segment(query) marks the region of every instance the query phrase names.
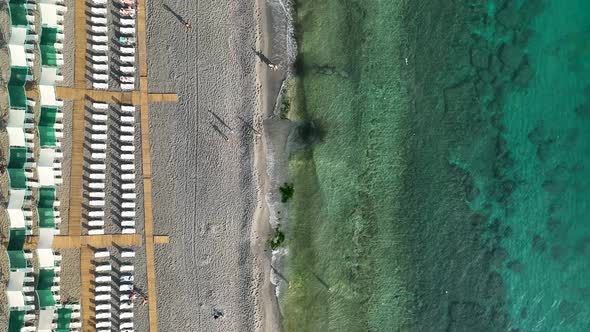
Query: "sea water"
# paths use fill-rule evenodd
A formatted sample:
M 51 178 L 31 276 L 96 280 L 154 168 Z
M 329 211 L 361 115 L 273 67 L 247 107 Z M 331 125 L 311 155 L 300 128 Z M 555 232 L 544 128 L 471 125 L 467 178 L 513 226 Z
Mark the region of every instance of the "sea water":
M 309 0 L 296 2 L 296 27 L 298 43 L 297 79 L 291 85 L 291 106 L 288 116 L 300 126 L 292 135 L 311 146 L 292 152 L 290 172 L 295 188 L 287 231 L 288 256 L 285 269 L 288 288 L 281 300 L 284 329 L 295 331 L 590 331 L 590 271 L 589 192 L 590 142 L 584 135 L 590 128 L 590 42 L 590 2 L 581 0 L 555 1 L 495 1 Z

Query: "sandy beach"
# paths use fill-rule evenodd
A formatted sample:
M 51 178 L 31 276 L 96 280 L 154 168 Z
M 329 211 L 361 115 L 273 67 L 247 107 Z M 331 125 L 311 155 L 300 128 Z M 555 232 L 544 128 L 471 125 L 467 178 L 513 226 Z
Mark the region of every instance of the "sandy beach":
M 177 105 L 152 105 L 150 114 L 151 146 L 154 189 L 154 210 L 155 232 L 172 236 L 170 244 L 156 248 L 156 269 L 158 284 L 158 308 L 159 328 L 168 331 L 278 331 L 275 291 L 269 281 L 270 253 L 265 251 L 269 231 L 264 199 L 264 141 L 256 136 L 251 126 L 260 133 L 262 121 L 272 109 L 266 105 L 274 96 L 261 94 L 262 88 L 279 81 L 282 74 L 258 75 L 267 69 L 256 64 L 256 58 L 251 48 L 257 45 L 257 25 L 260 21 L 267 25 L 267 12 L 263 1 L 258 2 L 259 10 L 254 2 L 225 0 L 213 3 L 174 1 L 165 3 L 180 17 L 193 25 L 189 30 L 160 2 L 148 2 L 148 56 L 150 91 L 159 92 L 173 91 L 179 94 L 180 100 Z M 213 319 L 213 310 L 223 311 L 223 318 Z M 270 42 L 261 42 L 262 49 L 270 47 Z M 258 33 L 258 40 L 264 41 L 264 33 Z M 143 330 L 138 321 L 138 330 Z

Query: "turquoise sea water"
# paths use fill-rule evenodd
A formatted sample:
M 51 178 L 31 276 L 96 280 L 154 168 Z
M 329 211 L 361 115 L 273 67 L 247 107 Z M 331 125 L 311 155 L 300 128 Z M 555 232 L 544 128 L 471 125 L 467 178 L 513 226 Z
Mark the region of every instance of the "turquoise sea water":
M 291 119 L 302 123 L 298 132 L 302 139 L 322 141 L 291 156 L 290 171 L 295 187 L 287 233 L 289 253 L 284 273 L 290 284 L 281 300 L 284 330 L 288 331 L 590 331 L 590 202 L 590 141 L 584 137 L 590 126 L 590 2 L 581 0 L 555 1 L 494 1 L 309 0 L 297 2 L 296 26 L 299 50 L 298 77 L 291 85 Z

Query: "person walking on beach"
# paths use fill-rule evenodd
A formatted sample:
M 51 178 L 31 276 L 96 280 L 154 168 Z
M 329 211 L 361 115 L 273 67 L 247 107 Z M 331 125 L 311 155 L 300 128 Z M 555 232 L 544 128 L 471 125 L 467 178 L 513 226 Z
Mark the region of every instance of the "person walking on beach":
M 184 24 L 187 29 L 191 29 L 192 27 L 192 25 L 188 22 L 184 22 Z

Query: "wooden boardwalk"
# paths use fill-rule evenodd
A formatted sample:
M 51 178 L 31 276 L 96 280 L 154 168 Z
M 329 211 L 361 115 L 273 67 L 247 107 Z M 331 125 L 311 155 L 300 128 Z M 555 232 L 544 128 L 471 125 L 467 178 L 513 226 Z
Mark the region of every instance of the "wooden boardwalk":
M 57 98 L 74 101 L 73 115 L 71 176 L 70 183 L 70 202 L 68 224 L 68 236 L 55 236 L 53 245 L 55 249 L 71 248 L 80 248 L 81 300 L 83 331 L 95 331 L 94 310 L 92 303 L 94 296 L 92 281 L 94 277 L 92 261 L 94 257 L 92 248 L 116 245 L 128 247 L 145 245 L 146 252 L 149 328 L 151 332 L 158 331 L 157 316 L 157 298 L 154 255 L 154 244 L 169 244 L 169 236 L 153 234 L 151 166 L 149 130 L 149 102 L 175 102 L 179 99 L 175 93 L 148 93 L 147 45 L 146 32 L 146 11 L 145 0 L 138 0 L 137 31 L 139 66 L 139 91 L 102 91 L 87 89 L 86 70 L 87 61 L 86 2 L 75 1 L 75 44 L 74 87 L 57 87 L 56 92 Z M 88 102 L 97 102 L 140 105 L 143 177 L 144 187 L 144 235 L 138 234 L 81 235 L 83 185 L 85 108 Z M 36 245 L 37 238 L 31 236 L 26 245 L 32 247 Z

